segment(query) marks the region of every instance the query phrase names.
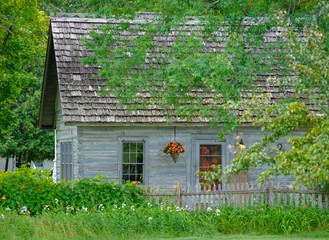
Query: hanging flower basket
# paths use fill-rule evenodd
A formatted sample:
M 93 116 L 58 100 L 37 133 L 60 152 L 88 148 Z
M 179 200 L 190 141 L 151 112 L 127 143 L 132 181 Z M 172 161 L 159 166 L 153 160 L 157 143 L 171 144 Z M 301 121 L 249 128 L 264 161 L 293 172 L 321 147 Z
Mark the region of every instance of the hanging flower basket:
M 170 153 L 171 157 L 175 163 L 176 163 L 176 162 L 179 157 L 180 153 Z
M 183 146 L 182 143 L 174 141 L 175 142 L 170 142 L 166 144 L 162 151 L 167 154 L 170 154 L 175 163 L 176 163 L 177 160 L 180 154 L 186 152 L 186 150 Z

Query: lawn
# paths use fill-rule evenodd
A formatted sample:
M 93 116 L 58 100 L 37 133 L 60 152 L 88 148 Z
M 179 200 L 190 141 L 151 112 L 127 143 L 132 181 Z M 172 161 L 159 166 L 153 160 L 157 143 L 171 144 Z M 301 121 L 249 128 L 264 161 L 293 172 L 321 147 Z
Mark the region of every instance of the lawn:
M 94 235 L 85 236 L 84 234 L 78 235 L 73 236 L 70 238 L 65 237 L 66 240 L 81 240 L 85 239 L 92 240 L 100 240 L 104 239 L 119 240 L 127 240 L 131 239 L 140 240 L 216 240 L 220 239 L 227 240 L 286 240 L 290 239 L 312 240 L 314 239 L 319 240 L 329 240 L 329 232 L 322 232 L 314 232 L 298 234 L 278 235 L 254 235 L 250 234 L 246 235 L 228 234 L 217 234 L 209 236 L 189 237 L 159 238 L 161 237 L 151 237 L 143 235 L 139 235 L 132 237 L 127 238 L 126 236 L 122 237 L 117 237 L 119 236 L 114 237 L 108 234 Z M 35 240 L 60 240 L 65 239 L 60 234 L 56 233 L 50 233 L 42 236 L 34 235 L 32 239 Z M 8 236 L 7 240 L 14 239 L 21 239 L 13 234 L 10 236 Z
M 273 240 L 298 239 L 307 240 L 311 239 L 324 240 L 328 240 L 329 238 L 329 230 L 328 228 L 328 232 L 322 231 L 324 232 L 312 232 L 299 234 L 277 235 L 249 235 L 251 234 L 246 235 L 226 234 L 217 234 L 213 236 L 194 237 L 176 238 L 146 238 L 144 239 L 148 239 L 171 240 L 216 240 L 218 239 L 229 240 Z M 143 239 L 145 238 L 140 238 Z

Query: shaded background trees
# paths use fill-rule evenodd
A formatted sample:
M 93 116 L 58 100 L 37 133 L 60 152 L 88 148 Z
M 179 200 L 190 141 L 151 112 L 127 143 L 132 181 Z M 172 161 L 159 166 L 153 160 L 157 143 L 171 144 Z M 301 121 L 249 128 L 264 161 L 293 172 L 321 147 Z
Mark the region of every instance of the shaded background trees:
M 18 0 L 12 1 L 0 0 L 0 107 L 1 111 L 0 118 L 0 156 L 7 157 L 15 157 L 21 162 L 34 160 L 39 161 L 53 157 L 53 133 L 43 131 L 37 128 L 37 119 L 39 108 L 39 103 L 40 91 L 46 48 L 47 31 L 49 23 L 49 18 L 42 9 L 41 1 L 37 0 Z

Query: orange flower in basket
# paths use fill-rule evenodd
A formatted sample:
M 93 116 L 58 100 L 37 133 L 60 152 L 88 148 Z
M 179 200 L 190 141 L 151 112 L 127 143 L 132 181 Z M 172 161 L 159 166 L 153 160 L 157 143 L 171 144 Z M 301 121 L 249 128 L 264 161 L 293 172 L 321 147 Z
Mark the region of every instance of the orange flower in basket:
M 182 153 L 186 152 L 186 150 L 183 146 L 182 143 L 178 142 L 173 141 L 175 142 L 170 142 L 166 144 L 164 148 L 163 147 L 162 151 L 167 154 L 174 153 Z

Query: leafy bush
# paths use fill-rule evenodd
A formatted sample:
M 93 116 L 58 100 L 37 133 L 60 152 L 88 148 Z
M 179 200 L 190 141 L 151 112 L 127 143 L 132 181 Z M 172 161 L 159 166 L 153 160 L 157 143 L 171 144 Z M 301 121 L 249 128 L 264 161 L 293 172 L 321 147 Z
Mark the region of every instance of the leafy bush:
M 27 208 L 25 212 L 36 213 L 42 211 L 44 205 L 50 205 L 54 198 L 55 194 L 55 185 L 50 176 L 50 171 L 40 171 L 35 169 L 31 169 L 25 167 L 19 168 L 14 172 L 6 172 L 0 171 L 0 195 L 1 199 L 0 204 L 3 208 L 7 208 L 14 209 L 18 211 Z
M 52 239 L 82 239 L 101 239 L 110 236 L 136 239 L 136 236 L 164 237 L 179 236 L 202 236 L 207 235 L 211 236 L 219 233 L 240 234 L 285 234 L 315 231 L 327 231 L 329 227 L 329 209 L 324 209 L 295 207 L 265 206 L 261 205 L 252 207 L 232 206 L 209 207 L 203 211 L 194 211 L 176 206 L 153 206 L 144 202 L 144 192 L 131 182 L 123 185 L 115 182 L 107 182 L 101 177 L 76 181 L 54 183 L 49 176 L 49 172 L 41 172 L 36 170 L 23 168 L 13 172 L 0 172 L 0 239 L 20 238 L 25 239 L 44 239 L 45 235 Z
M 113 182 L 106 182 L 102 177 L 98 177 L 89 179 L 75 180 L 67 182 L 54 183 L 50 175 L 50 171 L 41 171 L 24 167 L 18 169 L 14 172 L 6 172 L 0 171 L 0 207 L 13 209 L 22 214 L 33 214 L 40 213 L 45 210 L 77 212 L 75 210 L 83 208 L 88 209 L 97 208 L 101 203 L 101 206 L 107 206 L 117 204 L 124 202 L 137 205 L 142 203 L 144 198 L 142 190 L 133 184 L 128 183 L 124 185 Z

